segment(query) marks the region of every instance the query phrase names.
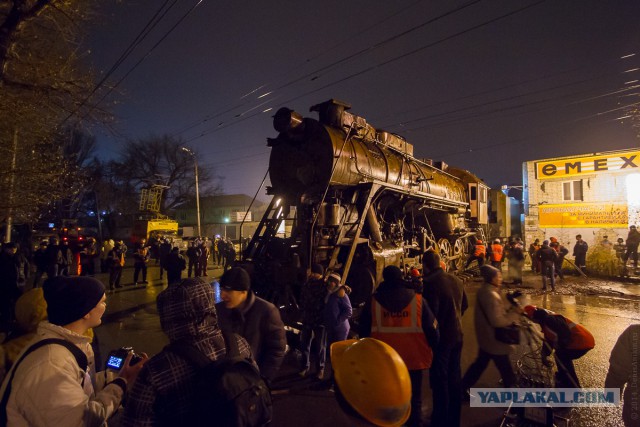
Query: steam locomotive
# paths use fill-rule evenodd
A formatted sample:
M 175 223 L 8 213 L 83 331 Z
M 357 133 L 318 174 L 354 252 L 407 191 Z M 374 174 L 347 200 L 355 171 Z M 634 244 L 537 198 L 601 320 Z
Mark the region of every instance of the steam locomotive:
M 389 265 L 397 265 L 402 269 L 421 265 L 421 254 L 430 247 L 439 252 L 448 270 L 461 271 L 476 238 L 484 239 L 488 219 L 487 200 L 489 187 L 470 172 L 429 160 L 420 160 L 413 157 L 413 146 L 400 136 L 374 128 L 363 118 L 349 112 L 350 105 L 336 100 L 330 100 L 311 107 L 310 111 L 317 112 L 320 119 L 304 118 L 293 110 L 282 108 L 275 114 L 273 125 L 279 136 L 267 139 L 271 152 L 269 166 L 270 185 L 266 192 L 273 197 L 253 237 L 244 252 L 242 264 L 251 273 L 256 291 L 291 315 L 295 316 L 295 299 L 299 285 L 304 282 L 307 270 L 315 263 L 322 264 L 328 272 L 338 272 L 352 289 L 351 300 L 354 307 L 366 301 L 382 278 L 382 270 Z

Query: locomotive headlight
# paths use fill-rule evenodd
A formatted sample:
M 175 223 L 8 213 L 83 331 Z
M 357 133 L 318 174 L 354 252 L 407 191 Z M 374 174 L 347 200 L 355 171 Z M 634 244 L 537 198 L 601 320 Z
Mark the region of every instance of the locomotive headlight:
M 279 109 L 273 117 L 274 119 L 273 121 L 274 129 L 280 133 L 289 131 L 296 128 L 302 124 L 303 120 L 302 116 L 296 112 L 285 107 Z

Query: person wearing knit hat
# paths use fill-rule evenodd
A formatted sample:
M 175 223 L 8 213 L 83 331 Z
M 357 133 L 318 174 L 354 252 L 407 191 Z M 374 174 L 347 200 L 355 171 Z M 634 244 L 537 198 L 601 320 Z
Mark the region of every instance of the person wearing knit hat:
M 222 301 L 216 304 L 220 326 L 224 329 L 238 334 L 245 338 L 251 347 L 252 353 L 260 369 L 261 374 L 269 381 L 273 380 L 279 370 L 285 356 L 286 343 L 284 326 L 278 309 L 271 303 L 255 295 L 251 290 L 251 279 L 247 271 L 239 267 L 233 267 L 223 273 L 219 283 Z
M 62 326 L 69 325 L 82 318 L 86 315 L 105 298 L 105 287 L 101 282 L 93 278 L 85 276 L 73 277 L 58 276 L 46 281 L 43 287 L 44 297 L 47 303 L 47 311 L 49 322 L 55 325 Z M 103 309 L 99 317 L 88 327 L 93 327 L 98 326 L 101 322 L 101 318 L 104 311 Z
M 317 368 L 316 377 L 321 379 L 324 375 L 324 371 L 326 358 L 326 333 L 323 320 L 323 315 L 327 290 L 323 279 L 324 271 L 324 267 L 320 264 L 313 264 L 308 278 L 301 290 L 300 301 L 300 308 L 302 315 L 302 328 L 300 338 L 300 349 L 302 353 L 302 360 L 300 376 L 305 377 L 308 375 L 311 367 L 311 356 L 312 342 L 316 340 L 316 346 L 317 352 L 314 352 Z
M 101 324 L 101 319 L 106 309 L 106 299 L 104 285 L 96 279 L 89 277 L 70 277 L 58 276 L 48 279 L 44 284 L 43 289 L 49 320 L 39 323 L 35 339 L 26 346 L 24 351 L 7 375 L 0 391 L 0 396 L 7 396 L 7 425 L 46 425 L 83 426 L 90 424 L 104 425 L 120 406 L 128 385 L 133 383 L 148 358 L 142 353 L 142 360 L 134 365 L 130 365 L 132 354 L 128 355 L 118 376 L 99 391 L 94 391 L 92 378 L 100 377 L 93 372 L 95 365 L 89 337 L 85 335 L 88 330 Z M 41 342 L 49 339 L 61 340 L 66 345 Z

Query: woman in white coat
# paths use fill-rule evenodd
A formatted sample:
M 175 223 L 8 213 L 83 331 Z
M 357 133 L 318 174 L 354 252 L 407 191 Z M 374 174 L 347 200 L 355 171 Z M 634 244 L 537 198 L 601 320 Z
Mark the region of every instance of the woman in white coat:
M 60 276 L 47 280 L 43 288 L 47 307 L 48 320 L 40 323 L 34 340 L 28 344 L 7 375 L 0 391 L 4 405 L 0 409 L 0 416 L 6 415 L 6 426 L 44 426 L 106 426 L 108 419 L 118 410 L 128 385 L 132 383 L 147 359 L 145 354 L 142 361 L 133 366 L 129 366 L 131 354 L 126 359 L 118 377 L 96 393 L 92 385 L 96 379 L 93 352 L 86 331 L 101 324 L 101 319 L 106 309 L 105 287 L 102 283 L 92 277 L 69 277 Z M 30 351 L 31 347 L 44 340 L 52 338 L 62 340 L 62 344 L 50 343 Z

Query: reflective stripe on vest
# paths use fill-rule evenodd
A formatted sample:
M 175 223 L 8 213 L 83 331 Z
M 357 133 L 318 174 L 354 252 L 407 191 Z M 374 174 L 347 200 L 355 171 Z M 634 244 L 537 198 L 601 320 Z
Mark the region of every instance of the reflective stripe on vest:
M 431 365 L 433 354 L 426 339 L 422 326 L 422 309 L 423 301 L 421 295 L 416 295 L 406 307 L 398 312 L 391 312 L 385 308 L 372 297 L 372 318 L 371 337 L 378 339 L 388 344 L 396 350 L 403 360 L 409 370 L 428 369 Z
M 374 321 L 372 324 L 372 332 L 389 333 L 410 333 L 423 332 L 421 325 L 421 318 L 419 322 L 417 317 L 418 313 L 418 300 L 419 294 L 414 298 L 410 304 L 398 313 L 393 313 L 385 309 L 376 301 L 373 302 L 374 310 Z M 393 317 L 397 319 L 404 320 L 410 317 L 410 324 L 406 325 L 405 321 L 402 326 L 394 325 L 385 325 L 385 320 Z M 405 312 L 409 315 L 404 316 Z

